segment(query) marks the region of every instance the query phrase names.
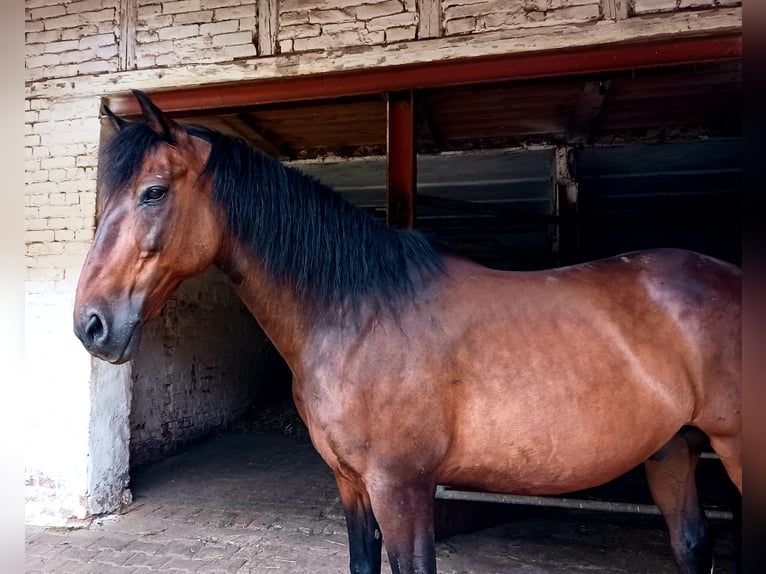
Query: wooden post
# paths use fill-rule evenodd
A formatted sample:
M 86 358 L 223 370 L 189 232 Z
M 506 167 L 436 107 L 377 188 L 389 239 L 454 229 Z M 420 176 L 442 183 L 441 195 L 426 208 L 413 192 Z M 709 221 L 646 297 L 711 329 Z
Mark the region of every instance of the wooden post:
M 135 53 L 136 25 L 138 9 L 136 0 L 120 0 L 119 7 L 119 16 L 120 35 L 118 43 L 118 67 L 120 71 L 126 71 L 135 68 Z
M 277 40 L 279 9 L 277 0 L 257 0 L 257 40 L 256 45 L 258 56 L 268 56 L 273 55 L 277 52 L 276 48 Z
M 572 147 L 566 146 L 560 146 L 555 149 L 555 189 L 556 215 L 560 217 L 554 249 L 557 253 L 558 265 L 566 265 L 577 262 L 579 254 L 578 190 L 578 186 L 574 170 L 574 152 Z
M 602 12 L 605 19 L 618 20 L 626 19 L 629 15 L 629 0 L 602 0 Z
M 416 185 L 416 159 L 414 109 L 414 96 L 412 91 L 388 93 L 387 102 L 387 221 L 389 225 L 409 229 L 414 228 L 415 212 L 414 197 Z
M 576 104 L 566 139 L 567 144 L 578 144 L 587 143 L 590 139 L 597 126 L 598 119 L 612 84 L 611 80 L 585 82 Z
M 418 22 L 417 39 L 442 37 L 442 19 L 441 0 L 417 0 Z

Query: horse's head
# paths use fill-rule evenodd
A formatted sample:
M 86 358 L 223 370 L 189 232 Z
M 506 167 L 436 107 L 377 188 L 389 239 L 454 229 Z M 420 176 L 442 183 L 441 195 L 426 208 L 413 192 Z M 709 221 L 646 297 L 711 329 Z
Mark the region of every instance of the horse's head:
M 183 280 L 199 273 L 213 263 L 222 245 L 223 230 L 222 219 L 213 202 L 211 184 L 203 169 L 211 146 L 203 139 L 190 135 L 185 129 L 168 118 L 142 92 L 136 92 L 145 120 L 129 124 L 105 110 L 118 131 L 103 151 L 99 171 L 99 189 L 102 206 L 97 232 L 84 264 L 78 284 L 74 309 L 74 332 L 90 353 L 109 362 L 120 363 L 133 357 L 138 348 L 143 323 L 158 314 L 168 299 Z

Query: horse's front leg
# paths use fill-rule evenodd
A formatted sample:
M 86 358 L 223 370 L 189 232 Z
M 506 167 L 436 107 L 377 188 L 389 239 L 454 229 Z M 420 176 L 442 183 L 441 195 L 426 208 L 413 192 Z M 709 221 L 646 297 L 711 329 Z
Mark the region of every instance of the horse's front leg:
M 381 554 L 382 536 L 370 504 L 370 499 L 364 486 L 360 480 L 354 481 L 348 479 L 336 472 L 335 476 L 339 489 L 347 525 L 350 557 L 350 574 L 381 574 Z
M 435 485 L 422 483 L 412 484 L 405 484 L 385 478 L 374 480 L 368 480 L 369 492 L 372 508 L 380 526 L 384 542 L 393 574 L 436 574 L 436 567 L 434 532 L 434 507 Z

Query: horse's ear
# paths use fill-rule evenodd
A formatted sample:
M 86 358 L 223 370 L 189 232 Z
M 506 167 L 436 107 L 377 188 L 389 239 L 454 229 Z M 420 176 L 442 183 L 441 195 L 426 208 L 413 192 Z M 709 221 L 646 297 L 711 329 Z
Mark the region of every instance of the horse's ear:
M 117 131 L 119 131 L 129 123 L 121 118 L 120 118 L 105 105 L 102 105 L 102 110 L 110 122 L 113 128 Z
M 173 123 L 149 98 L 144 92 L 135 89 L 131 91 L 137 99 L 141 108 L 146 123 L 155 131 L 160 134 L 169 142 L 173 142 L 174 138 L 172 132 Z

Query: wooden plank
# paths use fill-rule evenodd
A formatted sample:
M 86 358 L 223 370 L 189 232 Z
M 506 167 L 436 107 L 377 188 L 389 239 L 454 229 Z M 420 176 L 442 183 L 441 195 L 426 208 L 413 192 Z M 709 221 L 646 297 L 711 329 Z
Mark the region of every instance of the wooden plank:
M 259 56 L 269 56 L 274 55 L 276 51 L 278 28 L 278 17 L 279 13 L 278 0 L 257 0 L 256 8 L 257 10 L 257 52 Z
M 610 80 L 595 82 L 588 82 L 584 85 L 576 104 L 567 135 L 567 143 L 576 144 L 587 143 L 593 130 L 593 127 L 599 116 L 603 107 L 612 84 Z
M 555 211 L 559 219 L 559 223 L 554 244 L 554 251 L 558 258 L 558 265 L 568 265 L 576 262 L 579 254 L 579 223 L 578 211 L 579 189 L 574 170 L 575 161 L 573 148 L 569 146 L 560 146 L 555 149 L 555 198 L 556 206 Z
M 387 221 L 389 225 L 410 229 L 414 227 L 415 215 L 416 160 L 415 139 L 414 96 L 412 91 L 391 93 L 388 95 L 387 140 Z
M 434 121 L 430 111 L 430 106 L 425 103 L 420 97 L 416 101 L 416 133 L 417 131 L 416 143 L 427 149 L 431 153 L 441 151 L 444 146 L 444 141 L 437 125 Z
M 121 71 L 132 70 L 135 66 L 135 47 L 136 35 L 137 3 L 135 0 L 120 0 L 119 11 L 119 18 L 120 34 L 118 46 L 118 66 Z
M 576 88 L 572 85 L 571 80 L 560 81 L 544 80 L 537 81 L 534 85 L 510 80 L 501 84 L 481 85 L 453 88 L 443 88 L 438 91 L 429 90 L 424 92 L 424 96 L 429 103 L 439 103 L 457 101 L 476 107 L 475 101 L 481 101 L 482 107 L 485 102 L 492 102 L 498 105 L 516 105 L 520 102 L 531 101 L 537 101 L 541 98 L 553 101 L 559 100 L 563 97 L 569 97 Z M 508 100 L 508 91 L 511 87 L 513 91 L 513 100 Z
M 429 38 L 436 38 L 442 36 L 443 32 L 442 27 L 442 17 L 441 0 L 417 0 L 418 24 L 417 35 L 418 39 Z
M 283 150 L 279 142 L 275 142 L 273 136 L 265 135 L 259 128 L 258 124 L 245 113 L 234 116 L 222 116 L 223 123 L 257 148 L 269 155 L 279 158 L 290 157 L 290 150 Z
M 257 115 L 250 113 L 242 113 L 237 116 L 240 120 L 250 128 L 253 132 L 257 134 L 262 141 L 267 142 L 279 151 L 281 155 L 293 159 L 296 157 L 295 151 L 285 138 L 274 131 L 273 127 L 267 127 L 258 119 Z
M 626 19 L 629 14 L 629 4 L 630 0 L 602 0 L 602 13 L 605 19 L 615 20 L 614 21 Z

